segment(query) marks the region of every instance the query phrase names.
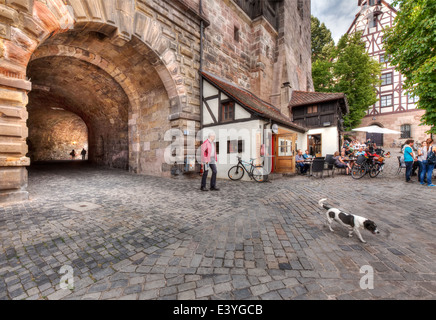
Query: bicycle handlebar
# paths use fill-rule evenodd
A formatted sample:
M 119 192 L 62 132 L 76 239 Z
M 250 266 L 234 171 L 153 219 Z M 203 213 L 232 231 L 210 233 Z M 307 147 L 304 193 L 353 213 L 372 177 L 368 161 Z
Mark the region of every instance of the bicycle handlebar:
M 242 157 L 237 156 L 237 159 L 240 161 L 242 161 Z M 250 161 L 252 161 L 256 160 L 256 158 L 250 158 Z

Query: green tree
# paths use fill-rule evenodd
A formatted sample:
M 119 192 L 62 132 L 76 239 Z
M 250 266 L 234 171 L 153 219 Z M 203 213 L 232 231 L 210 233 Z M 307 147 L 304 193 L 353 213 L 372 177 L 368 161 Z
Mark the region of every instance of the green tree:
M 351 35 L 345 34 L 339 41 L 337 46 L 331 49 L 328 57 L 324 60 L 318 60 L 313 63 L 312 68 L 315 91 L 322 92 L 341 92 L 346 94 L 350 107 L 350 113 L 344 117 L 344 126 L 346 130 L 350 130 L 360 125 L 361 121 L 369 107 L 377 102 L 377 93 L 375 88 L 380 85 L 381 65 L 368 55 L 365 49 L 365 45 L 361 38 L 361 33 L 356 33 Z
M 362 40 L 361 33 L 357 33 L 350 35 L 346 34 L 340 40 L 337 47 L 334 51 L 335 61 L 333 68 L 333 73 L 335 81 L 333 86 L 335 92 L 342 92 L 346 94 L 350 107 L 350 112 L 344 119 L 344 127 L 349 130 L 359 126 L 369 107 L 377 102 L 377 94 L 376 87 L 380 85 L 381 69 L 379 62 L 370 57 L 367 53 L 365 48 L 365 44 Z
M 333 48 L 334 42 L 332 37 L 331 32 L 325 25 L 325 24 L 320 22 L 318 18 L 311 16 L 311 31 L 312 53 L 312 61 L 316 61 L 319 59 L 325 59 L 329 53 L 329 49 Z
M 331 92 L 334 90 L 333 86 L 334 82 L 332 70 L 334 63 L 328 59 L 324 60 L 322 59 L 318 59 L 312 63 L 312 75 L 314 86 L 316 92 Z
M 436 41 L 436 1 L 432 0 L 395 0 L 393 5 L 399 6 L 399 10 L 395 19 L 393 28 L 385 32 L 386 41 L 385 46 L 386 51 L 391 57 L 391 64 L 396 66 L 396 70 L 405 76 L 405 88 L 411 95 L 419 97 L 418 108 L 425 110 L 425 114 L 422 119 L 422 123 L 433 127 L 429 132 L 436 133 Z

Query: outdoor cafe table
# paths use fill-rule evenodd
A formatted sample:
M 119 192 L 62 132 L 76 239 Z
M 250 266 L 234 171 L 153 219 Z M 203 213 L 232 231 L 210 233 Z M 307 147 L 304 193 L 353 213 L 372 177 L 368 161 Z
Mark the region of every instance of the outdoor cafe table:
M 310 166 L 309 171 L 309 176 L 312 176 L 312 172 L 313 158 L 308 158 L 304 160 L 304 164 L 308 164 Z
M 358 159 L 355 157 L 343 157 L 342 159 L 344 162 L 349 163 L 351 167 L 355 164 L 353 163 Z

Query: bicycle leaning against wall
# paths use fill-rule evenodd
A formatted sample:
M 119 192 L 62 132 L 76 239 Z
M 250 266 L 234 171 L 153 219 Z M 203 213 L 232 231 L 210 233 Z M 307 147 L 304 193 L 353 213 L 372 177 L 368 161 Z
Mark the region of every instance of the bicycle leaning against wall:
M 234 181 L 241 180 L 245 174 L 246 171 L 250 178 L 258 182 L 264 182 L 268 180 L 268 176 L 265 172 L 263 167 L 259 165 L 257 166 L 253 164 L 256 159 L 250 159 L 250 162 L 243 161 L 241 157 L 237 157 L 238 159 L 238 164 L 229 169 L 228 174 L 229 178 Z

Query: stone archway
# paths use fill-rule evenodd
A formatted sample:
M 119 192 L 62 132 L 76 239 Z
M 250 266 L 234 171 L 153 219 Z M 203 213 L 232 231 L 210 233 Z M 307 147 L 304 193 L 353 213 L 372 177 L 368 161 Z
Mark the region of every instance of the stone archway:
M 102 162 L 111 167 L 116 160 L 122 163 L 125 155 L 126 165 L 131 171 L 143 174 L 169 175 L 169 166 L 162 162 L 164 146 L 164 130 L 171 128 L 186 128 L 188 120 L 199 121 L 199 97 L 197 68 L 199 64 L 199 32 L 193 27 L 199 18 L 195 13 L 186 11 L 179 4 L 128 0 L 124 1 L 74 0 L 64 2 L 59 0 L 37 1 L 25 0 L 0 4 L 0 117 L 0 202 L 27 199 L 27 173 L 26 168 L 29 164 L 26 141 L 28 130 L 26 126 L 28 93 L 34 87 L 28 98 L 37 100 L 43 98 L 53 102 L 61 99 L 66 108 L 81 116 L 88 125 L 91 142 L 97 148 L 108 152 Z M 68 67 L 84 70 L 93 81 L 75 77 L 74 72 L 69 72 Z M 111 125 L 115 127 L 110 135 L 100 134 Z M 174 21 L 183 21 L 187 23 L 183 30 Z M 85 82 L 77 89 L 73 87 L 80 81 Z M 94 97 L 91 90 L 94 86 L 98 87 Z M 122 141 L 123 132 L 127 132 L 127 139 Z M 80 91 L 86 99 L 80 100 Z M 113 152 L 107 151 L 119 144 Z M 96 86 L 99 81 L 107 85 Z M 97 159 L 97 155 L 89 155 Z M 59 68 L 49 68 L 54 65 Z M 34 79 L 27 79 L 29 75 Z

